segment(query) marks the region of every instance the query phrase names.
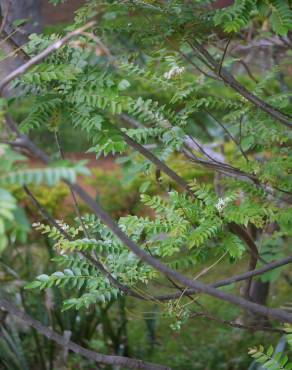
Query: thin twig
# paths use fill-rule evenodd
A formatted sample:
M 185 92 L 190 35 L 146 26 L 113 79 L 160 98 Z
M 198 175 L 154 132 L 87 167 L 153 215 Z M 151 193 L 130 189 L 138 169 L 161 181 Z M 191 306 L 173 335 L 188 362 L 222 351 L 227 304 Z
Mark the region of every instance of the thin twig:
M 224 254 L 211 265 L 206 268 L 205 268 L 200 272 L 192 279 L 196 280 L 200 278 L 200 277 L 206 274 L 210 270 L 214 267 L 226 256 L 227 252 L 224 253 Z M 187 288 L 185 288 L 182 292 L 182 293 L 178 300 L 177 305 L 178 305 L 181 299 L 186 292 L 187 290 Z
M 252 80 L 256 83 L 258 83 L 259 82 L 257 78 L 253 75 L 249 67 L 245 61 L 241 59 L 236 62 L 240 63 L 243 66 L 251 80 Z
M 265 326 L 261 326 L 245 325 L 232 321 L 223 320 L 208 313 L 202 312 L 195 312 L 191 314 L 192 319 L 193 318 L 202 317 L 212 321 L 215 321 L 224 325 L 226 325 L 230 326 L 234 328 L 237 328 L 245 330 L 258 331 L 275 332 L 284 334 L 286 332 L 283 330 L 278 328 L 274 328 Z
M 70 184 L 68 184 L 68 185 L 71 195 L 72 198 L 75 211 L 80 223 L 84 234 L 86 238 L 90 238 L 89 234 L 83 221 L 78 203 L 74 192 Z M 57 145 L 60 157 L 64 160 L 65 159 L 65 155 L 60 142 L 58 133 L 55 129 L 54 134 L 55 140 Z
M 223 64 L 227 51 L 227 50 L 232 38 L 232 37 L 231 35 L 228 39 L 228 40 L 225 46 L 224 50 L 219 66 L 218 74 L 220 77 L 221 73 L 221 72 Z
M 224 125 L 224 124 L 217 119 L 211 112 L 205 109 L 206 113 L 210 116 L 211 116 L 214 121 L 221 127 L 228 136 L 236 145 L 239 149 L 241 153 L 247 162 L 249 162 L 249 160 L 248 158 L 242 149 L 241 145 L 240 144 L 235 138 Z
M 72 38 L 79 35 L 84 31 L 90 28 L 96 24 L 93 20 L 85 25 L 69 33 L 65 36 L 52 44 L 43 51 L 28 61 L 9 74 L 1 81 L 0 86 L 0 94 L 2 95 L 3 90 L 6 85 L 13 80 L 23 74 L 29 69 L 33 66 L 41 62 L 48 56 L 60 48 L 68 42 Z
M 220 72 L 220 76 L 226 84 L 235 90 L 241 95 L 258 108 L 262 110 L 287 127 L 292 129 L 292 123 L 289 117 L 280 111 L 253 94 L 246 88 L 237 81 L 225 68 L 221 68 Z M 216 70 L 219 71 L 219 67 L 217 61 L 213 57 L 199 42 L 194 39 L 192 42 L 188 41 L 189 45 L 191 45 L 207 60 L 209 65 L 211 65 L 212 70 Z

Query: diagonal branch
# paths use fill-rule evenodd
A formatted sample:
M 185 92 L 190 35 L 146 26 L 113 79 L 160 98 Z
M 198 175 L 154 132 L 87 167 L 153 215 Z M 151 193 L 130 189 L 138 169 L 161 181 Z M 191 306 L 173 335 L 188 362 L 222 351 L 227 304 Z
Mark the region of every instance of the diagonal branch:
M 197 41 L 193 39 L 192 42 L 188 41 L 189 45 L 200 53 L 212 67 L 213 71 L 220 71 L 219 77 L 220 76 L 224 82 L 257 107 L 262 110 L 287 127 L 292 129 L 292 122 L 290 118 L 255 95 L 250 92 L 247 88 L 239 83 L 225 68 L 219 66 L 217 62 L 209 52 Z
M 292 256 L 287 257 L 280 260 L 269 263 L 260 268 L 254 270 L 248 271 L 242 274 L 233 276 L 229 278 L 224 279 L 211 284 L 211 286 L 216 288 L 225 286 L 245 280 L 251 277 L 259 276 L 265 273 L 274 269 L 282 267 L 288 264 L 292 263 Z M 172 299 L 176 299 L 181 296 L 181 292 L 177 292 L 172 294 L 162 295 L 155 297 L 157 300 L 166 301 Z M 198 292 L 194 289 L 187 289 L 185 293 L 194 294 Z
M 120 130 L 119 131 L 119 132 L 124 139 L 126 143 L 145 157 L 153 163 L 163 172 L 176 183 L 182 187 L 182 188 L 188 192 L 192 192 L 188 185 L 186 181 L 182 178 L 175 172 L 171 169 L 163 162 L 157 158 L 154 154 L 128 136 L 127 134 Z

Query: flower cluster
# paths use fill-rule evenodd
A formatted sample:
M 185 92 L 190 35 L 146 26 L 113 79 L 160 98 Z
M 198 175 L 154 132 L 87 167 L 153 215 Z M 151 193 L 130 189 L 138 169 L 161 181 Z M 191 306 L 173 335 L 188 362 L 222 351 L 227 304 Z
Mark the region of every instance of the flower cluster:
M 62 220 L 55 220 L 58 225 L 59 226 L 65 231 L 67 231 L 69 229 L 69 225 L 67 224 Z
M 184 67 L 180 67 L 176 66 L 174 67 L 168 71 L 169 72 L 164 73 L 164 78 L 169 79 L 171 79 L 180 75 L 184 72 L 185 68 Z
M 61 228 L 65 231 L 69 230 L 70 226 L 63 221 L 61 220 L 55 220 L 55 221 L 58 225 Z M 37 228 L 35 229 L 40 229 L 43 225 L 39 222 L 34 222 L 33 224 L 32 222 L 32 227 Z
M 227 198 L 219 198 L 217 204 L 216 202 L 215 208 L 219 211 L 217 212 L 221 212 L 232 199 L 229 197 L 225 197 Z

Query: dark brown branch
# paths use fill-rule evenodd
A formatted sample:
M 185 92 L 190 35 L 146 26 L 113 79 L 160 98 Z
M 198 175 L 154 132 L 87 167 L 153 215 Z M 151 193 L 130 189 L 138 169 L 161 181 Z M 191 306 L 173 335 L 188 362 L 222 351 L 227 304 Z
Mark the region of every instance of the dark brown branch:
M 101 364 L 125 367 L 131 369 L 160 370 L 170 370 L 170 368 L 165 366 L 155 364 L 136 359 L 127 358 L 127 357 L 108 355 L 104 355 L 87 349 L 71 341 L 69 341 L 61 335 L 57 333 L 50 328 L 45 326 L 38 321 L 34 319 L 26 313 L 19 309 L 5 298 L 0 298 L 0 304 L 1 308 L 25 322 L 26 325 L 33 327 L 36 331 L 40 333 L 49 339 L 57 343 L 61 346 L 67 348 L 73 352 L 78 354 L 86 358 Z
M 230 230 L 230 231 L 239 236 L 242 241 L 247 245 L 250 251 L 250 254 L 255 258 L 259 260 L 263 263 L 266 264 L 267 262 L 260 256 L 256 245 L 254 241 L 247 231 L 242 228 L 241 226 L 236 224 L 236 223 L 233 222 L 228 225 Z
M 251 80 L 255 82 L 256 83 L 258 83 L 259 82 L 257 78 L 253 75 L 249 67 L 245 61 L 241 59 L 237 61 L 237 62 L 243 66 Z
M 235 224 L 236 223 L 231 223 L 229 227 L 232 232 L 233 229 L 233 232 L 237 233 L 240 237 L 245 243 L 248 246 L 251 253 L 249 260 L 248 271 L 254 271 L 256 267 L 258 260 L 260 260 L 264 263 L 267 263 L 266 262 L 259 254 L 258 249 L 255 243 L 250 235 L 246 232 L 242 233 L 242 230 L 239 225 Z M 250 299 L 250 290 L 252 282 L 253 276 L 250 276 L 247 280 L 245 285 L 244 292 L 244 296 L 246 299 Z
M 286 258 L 266 264 L 262 267 L 254 270 L 248 271 L 242 274 L 233 276 L 229 278 L 224 279 L 211 284 L 211 286 L 217 288 L 221 287 L 242 281 L 243 281 L 249 278 L 261 275 L 274 269 L 282 267 L 288 264 L 292 263 L 292 256 L 285 257 Z M 181 296 L 181 292 L 177 292 L 172 294 L 162 295 L 155 297 L 157 300 L 166 301 L 172 299 L 176 299 Z M 185 293 L 194 294 L 198 292 L 194 289 L 188 289 Z
M 153 163 L 163 172 L 184 189 L 190 193 L 190 189 L 186 181 L 178 175 L 146 148 L 131 138 L 125 133 L 117 128 L 116 128 L 127 143 L 128 145 L 148 159 Z M 242 171 L 230 165 L 223 163 L 217 161 L 213 162 L 198 158 L 192 157 L 191 160 L 199 164 L 203 165 L 212 169 L 226 173 L 231 173 L 240 176 L 245 177 L 252 181 L 256 183 L 259 182 L 255 176 Z M 121 119 L 128 122 L 128 117 L 123 116 L 119 116 Z
M 250 300 L 250 292 L 253 276 L 251 276 L 246 280 L 245 284 L 243 296 L 247 299 Z M 250 271 L 255 270 L 257 263 L 257 259 L 255 256 L 251 255 L 249 259 L 248 270 Z
M 176 183 L 182 187 L 184 189 L 190 193 L 190 189 L 186 181 L 182 178 L 175 172 L 169 168 L 166 164 L 161 161 L 153 154 L 151 152 L 135 141 L 126 134 L 120 130 L 119 131 L 121 135 L 129 146 L 136 150 L 153 163 Z
M 0 37 L 6 25 L 7 19 L 9 12 L 11 4 L 10 1 L 9 1 L 4 14 L 2 20 L 0 28 Z
M 190 160 L 203 166 L 210 168 L 211 170 L 223 173 L 227 176 L 229 176 L 234 177 L 235 175 L 241 178 L 241 179 L 250 180 L 254 183 L 258 185 L 260 183 L 256 176 L 243 171 L 235 167 L 222 163 L 208 161 L 204 159 L 196 157 L 197 156 L 191 156 L 187 155 Z
M 226 84 L 235 90 L 241 95 L 258 108 L 262 110 L 287 127 L 292 129 L 292 124 L 291 119 L 284 114 L 283 113 L 262 100 L 260 98 L 253 94 L 236 80 L 225 68 L 220 68 L 220 76 Z M 188 43 L 191 47 L 199 52 L 206 59 L 213 69 L 219 71 L 219 65 L 209 52 L 196 40 L 192 40 L 192 42 L 188 41 Z
M 191 141 L 194 145 L 194 148 L 195 150 L 199 150 L 206 158 L 213 162 L 222 165 L 220 164 L 224 164 L 224 163 L 217 160 L 209 155 L 207 151 L 203 148 L 203 146 L 199 143 L 191 136 L 189 136 L 189 137 Z M 190 145 L 188 145 L 189 149 L 191 149 Z M 229 166 L 228 163 L 227 166 Z

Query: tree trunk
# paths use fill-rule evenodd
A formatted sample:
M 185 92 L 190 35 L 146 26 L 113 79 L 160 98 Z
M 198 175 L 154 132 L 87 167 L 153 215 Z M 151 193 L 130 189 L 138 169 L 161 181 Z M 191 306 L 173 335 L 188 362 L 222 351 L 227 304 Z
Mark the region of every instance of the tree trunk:
M 3 29 L 6 34 L 9 34 L 14 31 L 16 27 L 13 24 L 14 21 L 19 20 L 26 20 L 24 24 L 20 26 L 18 31 L 12 36 L 14 42 L 19 45 L 23 45 L 27 40 L 28 35 L 32 33 L 36 33 L 41 32 L 42 28 L 41 7 L 41 0 L 0 0 L 1 12 L 1 17 L 4 22 L 4 29 Z

